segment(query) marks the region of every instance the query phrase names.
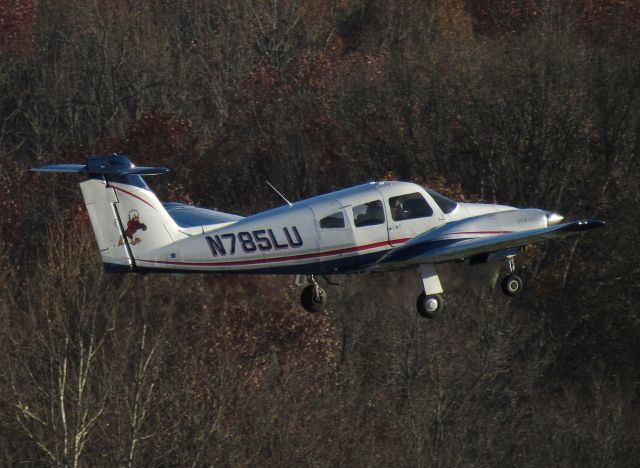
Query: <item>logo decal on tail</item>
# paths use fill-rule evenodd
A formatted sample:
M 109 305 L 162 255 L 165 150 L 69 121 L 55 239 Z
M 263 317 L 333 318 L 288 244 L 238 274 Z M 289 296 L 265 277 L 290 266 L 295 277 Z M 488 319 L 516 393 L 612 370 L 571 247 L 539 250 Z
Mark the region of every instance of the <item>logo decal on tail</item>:
M 146 231 L 147 226 L 139 221 L 139 212 L 134 209 L 129 211 L 127 225 L 125 231 L 125 235 L 129 240 L 129 245 L 135 245 L 141 242 L 141 239 L 133 236 L 139 230 Z M 123 235 L 122 237 L 121 235 L 118 245 L 123 245 L 124 241 Z

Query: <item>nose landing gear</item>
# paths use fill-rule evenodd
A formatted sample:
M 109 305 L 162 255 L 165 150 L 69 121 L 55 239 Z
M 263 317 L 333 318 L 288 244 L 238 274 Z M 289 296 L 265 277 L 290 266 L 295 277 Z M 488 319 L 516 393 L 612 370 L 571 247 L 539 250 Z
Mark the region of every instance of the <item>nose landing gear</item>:
M 519 295 L 522 291 L 523 285 L 523 281 L 521 277 L 515 273 L 515 262 L 513 257 L 509 257 L 507 260 L 510 273 L 501 280 L 501 284 L 502 290 L 505 295 L 512 297 Z
M 516 274 L 510 274 L 502 279 L 501 284 L 502 289 L 505 295 L 513 297 L 518 295 L 521 293 L 523 285 L 523 281 L 521 277 Z

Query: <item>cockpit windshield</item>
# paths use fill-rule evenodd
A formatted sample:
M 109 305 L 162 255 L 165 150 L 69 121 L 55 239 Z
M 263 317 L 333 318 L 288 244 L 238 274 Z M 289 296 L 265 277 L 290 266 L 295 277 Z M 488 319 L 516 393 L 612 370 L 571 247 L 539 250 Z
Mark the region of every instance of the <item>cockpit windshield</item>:
M 457 206 L 457 202 L 454 201 L 438 193 L 431 189 L 424 187 L 427 192 L 433 199 L 440 208 L 444 214 L 448 214 L 454 211 Z

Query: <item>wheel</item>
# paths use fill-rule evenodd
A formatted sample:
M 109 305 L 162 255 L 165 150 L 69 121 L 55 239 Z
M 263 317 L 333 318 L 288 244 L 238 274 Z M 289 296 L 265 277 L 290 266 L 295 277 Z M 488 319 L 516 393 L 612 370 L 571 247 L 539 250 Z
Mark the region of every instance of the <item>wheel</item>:
M 304 308 L 308 311 L 314 313 L 319 311 L 323 308 L 326 303 L 327 299 L 326 292 L 319 286 L 309 285 L 302 290 L 301 299 L 301 303 Z
M 523 281 L 521 277 L 515 274 L 511 274 L 503 278 L 501 284 L 503 292 L 508 296 L 512 297 L 516 296 L 521 293 L 523 285 Z
M 426 295 L 425 293 L 421 293 L 418 297 L 417 302 L 417 313 L 423 317 L 431 319 L 437 316 L 441 311 L 443 307 L 443 302 L 442 298 L 439 294 L 433 295 Z

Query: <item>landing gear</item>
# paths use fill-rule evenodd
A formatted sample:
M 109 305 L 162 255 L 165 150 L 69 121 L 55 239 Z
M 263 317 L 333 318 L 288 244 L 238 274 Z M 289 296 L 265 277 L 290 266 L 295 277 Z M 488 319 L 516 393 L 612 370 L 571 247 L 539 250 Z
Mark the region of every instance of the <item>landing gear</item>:
M 431 319 L 437 316 L 443 310 L 443 301 L 440 294 L 444 292 L 434 265 L 430 264 L 425 264 L 420 266 L 420 274 L 423 284 L 424 292 L 419 295 L 416 304 L 417 311 L 420 316 Z
M 442 298 L 439 294 L 429 295 L 422 293 L 418 296 L 417 303 L 417 308 L 418 314 L 424 317 L 429 319 L 434 318 L 439 314 L 443 307 L 443 302 Z
M 508 296 L 513 297 L 518 295 L 521 293 L 523 286 L 523 281 L 521 277 L 515 273 L 515 264 L 514 257 L 509 257 L 507 260 L 510 274 L 503 278 L 501 282 L 501 286 L 504 293 Z
M 325 306 L 327 299 L 327 293 L 321 288 L 312 275 L 309 275 L 307 280 L 310 284 L 303 289 L 301 296 L 301 305 L 308 311 L 314 313 L 320 311 Z
M 521 293 L 523 285 L 523 281 L 521 277 L 516 274 L 510 274 L 503 278 L 501 282 L 501 286 L 504 293 L 508 296 L 513 297 L 518 295 Z

